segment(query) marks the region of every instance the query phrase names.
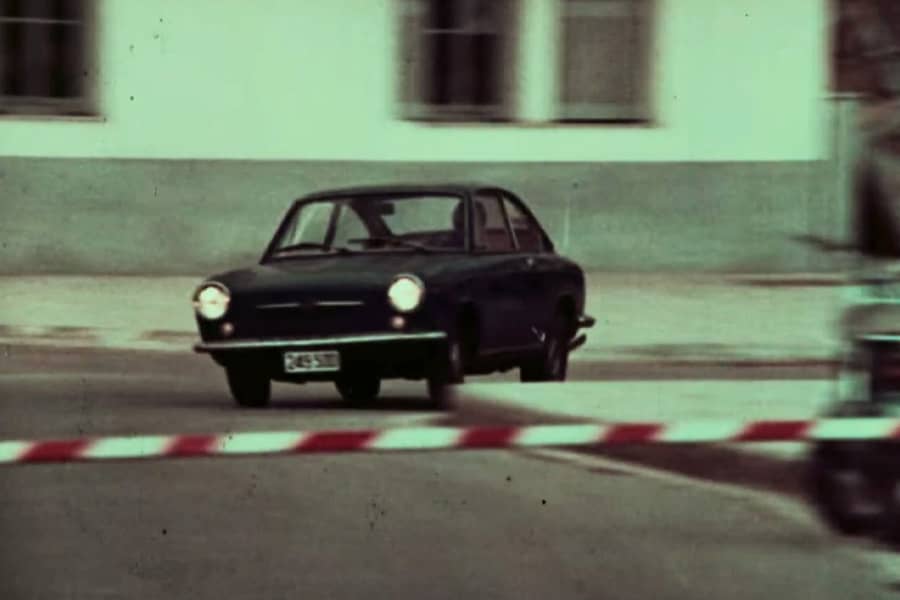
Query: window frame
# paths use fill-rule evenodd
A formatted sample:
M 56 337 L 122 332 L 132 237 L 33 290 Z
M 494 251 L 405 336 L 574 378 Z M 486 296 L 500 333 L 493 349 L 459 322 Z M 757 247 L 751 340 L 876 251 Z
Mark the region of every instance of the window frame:
M 408 121 L 467 123 L 514 122 L 516 118 L 515 111 L 518 100 L 515 82 L 518 70 L 518 60 L 519 0 L 485 0 L 502 4 L 498 11 L 505 11 L 505 18 L 499 18 L 498 53 L 500 79 L 495 82 L 499 102 L 495 104 L 433 104 L 428 101 L 428 75 L 432 70 L 432 57 L 425 39 L 429 29 L 427 21 L 429 0 L 395 0 L 398 6 L 399 44 L 395 65 L 395 73 L 400 65 L 395 105 L 399 118 Z
M 653 56 L 656 37 L 655 26 L 656 4 L 658 0 L 556 0 L 559 6 L 558 21 L 559 33 L 558 37 L 563 45 L 566 43 L 566 21 L 578 18 L 577 7 L 574 13 L 566 12 L 566 5 L 574 6 L 580 4 L 588 5 L 595 2 L 599 8 L 601 3 L 606 2 L 612 4 L 631 5 L 632 17 L 641 23 L 636 27 L 638 38 L 636 45 L 641 54 L 637 61 L 637 66 L 634 83 L 639 89 L 636 100 L 632 103 L 616 102 L 569 102 L 565 101 L 567 69 L 565 46 L 560 47 L 555 67 L 557 80 L 556 109 L 556 123 L 645 123 L 653 120 Z
M 385 196 L 386 191 L 354 191 L 351 195 L 344 191 L 326 195 L 314 195 L 295 199 L 282 218 L 268 242 L 259 260 L 259 264 L 266 264 L 280 260 L 276 256 L 280 242 L 295 222 L 297 213 L 308 205 L 318 203 L 331 203 L 335 205 L 329 218 L 328 230 L 324 244 L 331 247 L 335 237 L 340 211 L 347 209 L 346 201 L 351 198 L 363 198 Z M 474 247 L 471 213 L 473 199 L 464 192 L 442 190 L 424 191 L 407 191 L 403 190 L 391 195 L 395 197 L 415 197 L 423 193 L 433 193 L 456 199 L 464 204 L 463 219 L 464 243 L 462 248 L 447 249 L 440 252 L 445 254 L 471 253 Z M 322 254 L 311 253 L 307 255 L 293 255 L 291 259 L 321 257 Z
M 531 124 L 550 126 L 590 124 L 601 125 L 652 125 L 655 119 L 654 50 L 657 42 L 656 19 L 659 0 L 578 0 L 582 2 L 615 2 L 633 7 L 637 38 L 635 43 L 639 53 L 631 70 L 636 91 L 631 101 L 579 102 L 566 101 L 567 64 L 564 34 L 568 18 L 565 8 L 566 0 L 552 0 L 554 10 L 547 17 L 541 38 L 537 40 L 523 13 L 529 6 L 527 0 L 507 0 L 508 17 L 499 59 L 501 63 L 499 86 L 501 103 L 490 108 L 456 105 L 435 105 L 427 102 L 428 92 L 426 85 L 431 58 L 426 55 L 425 43 L 420 39 L 427 17 L 427 0 L 394 0 L 397 6 L 398 44 L 394 66 L 397 82 L 393 104 L 396 117 L 402 121 L 457 125 L 475 124 L 525 126 Z M 534 76 L 535 72 L 548 72 L 547 91 L 535 91 L 522 83 L 521 76 Z M 542 46 L 548 44 L 548 54 L 537 71 L 526 48 L 530 41 Z M 533 108 L 534 99 L 547 93 L 547 98 L 537 101 L 538 109 Z M 545 36 L 554 38 L 544 41 Z
M 489 194 L 497 201 L 504 227 L 510 243 L 510 248 L 505 250 L 491 249 L 487 248 L 483 249 L 479 248 L 476 244 L 474 218 L 470 219 L 471 223 L 471 246 L 473 254 L 484 255 L 519 254 L 520 252 L 506 212 L 503 200 L 503 190 L 498 188 L 487 187 L 474 190 L 471 197 L 473 216 L 474 216 L 474 204 L 479 201 L 478 196 Z
M 98 47 L 99 43 L 98 0 L 76 0 L 80 3 L 81 17 L 76 26 L 82 28 L 81 50 L 82 54 L 82 61 L 76 68 L 80 70 L 82 79 L 81 95 L 74 97 L 36 96 L 15 95 L 7 94 L 0 87 L 0 119 L 95 119 L 100 116 L 99 94 L 98 90 L 100 81 Z M 49 27 L 55 24 L 73 23 L 77 21 L 59 16 L 49 17 L 7 17 L 0 14 L 0 24 L 8 22 L 32 23 L 43 24 Z M 21 61 L 25 51 L 20 49 L 13 58 L 0 52 L 0 66 L 7 60 L 14 65 Z M 59 66 L 63 73 L 67 73 L 68 67 Z
M 504 212 L 507 216 L 510 230 L 515 239 L 517 248 L 523 253 L 528 254 L 544 254 L 552 251 L 552 245 L 549 241 L 549 237 L 544 230 L 534 215 L 528 210 L 523 201 L 511 193 L 505 190 L 501 190 L 501 194 L 503 198 Z M 530 226 L 536 233 L 540 242 L 540 248 L 537 250 L 523 250 L 520 245 L 511 220 L 508 215 L 509 211 L 505 208 L 507 202 L 519 210 Z

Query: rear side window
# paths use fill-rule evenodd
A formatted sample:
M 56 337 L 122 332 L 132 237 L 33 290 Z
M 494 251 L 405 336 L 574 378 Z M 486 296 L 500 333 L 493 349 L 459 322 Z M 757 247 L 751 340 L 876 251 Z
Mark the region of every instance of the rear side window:
M 514 248 L 504 216 L 500 198 L 495 193 L 479 192 L 475 197 L 473 205 L 474 210 L 473 227 L 475 248 L 482 251 L 497 252 L 512 251 Z
M 532 252 L 537 253 L 544 251 L 544 246 L 542 236 L 540 231 L 532 219 L 514 202 L 508 198 L 504 198 L 504 203 L 508 217 L 520 250 L 524 252 Z

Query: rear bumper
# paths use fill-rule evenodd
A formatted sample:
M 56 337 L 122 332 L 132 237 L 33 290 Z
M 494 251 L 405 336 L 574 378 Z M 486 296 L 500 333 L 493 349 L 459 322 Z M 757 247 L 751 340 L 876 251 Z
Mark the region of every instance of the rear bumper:
M 590 328 L 595 325 L 595 319 L 588 315 L 583 314 L 577 318 L 577 330 Z M 582 346 L 586 341 L 586 334 L 582 333 L 572 339 L 569 343 L 569 350 L 570 352 L 575 350 Z
M 578 316 L 577 324 L 579 329 L 588 328 L 592 328 L 596 322 L 595 318 L 585 314 Z

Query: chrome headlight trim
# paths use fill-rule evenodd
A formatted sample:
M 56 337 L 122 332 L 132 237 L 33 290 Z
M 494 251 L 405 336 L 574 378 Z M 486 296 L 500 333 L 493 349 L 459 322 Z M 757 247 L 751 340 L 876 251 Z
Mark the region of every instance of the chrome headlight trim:
M 413 312 L 422 306 L 425 297 L 426 291 L 424 283 L 418 276 L 408 273 L 403 273 L 395 276 L 392 281 L 387 290 L 388 301 L 394 309 L 401 313 L 409 313 Z M 416 294 L 413 296 L 406 297 L 406 294 Z M 404 290 L 397 286 L 407 286 Z M 412 284 L 411 288 L 406 284 Z
M 206 320 L 212 321 L 220 319 L 226 315 L 230 304 L 231 296 L 230 290 L 222 283 L 215 281 L 207 281 L 197 287 L 193 295 L 193 304 L 196 314 Z M 206 303 L 201 298 L 202 294 L 208 290 L 215 290 L 220 294 L 218 302 Z

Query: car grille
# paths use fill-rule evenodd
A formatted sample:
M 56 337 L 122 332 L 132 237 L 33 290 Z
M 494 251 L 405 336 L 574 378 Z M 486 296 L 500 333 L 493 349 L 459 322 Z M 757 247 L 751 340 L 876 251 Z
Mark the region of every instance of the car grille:
M 240 332 L 235 332 L 242 337 L 298 337 L 323 335 L 334 335 L 372 332 L 386 329 L 389 317 L 387 308 L 353 301 L 308 301 L 303 303 L 289 302 L 262 303 L 252 307 L 245 316 Z

